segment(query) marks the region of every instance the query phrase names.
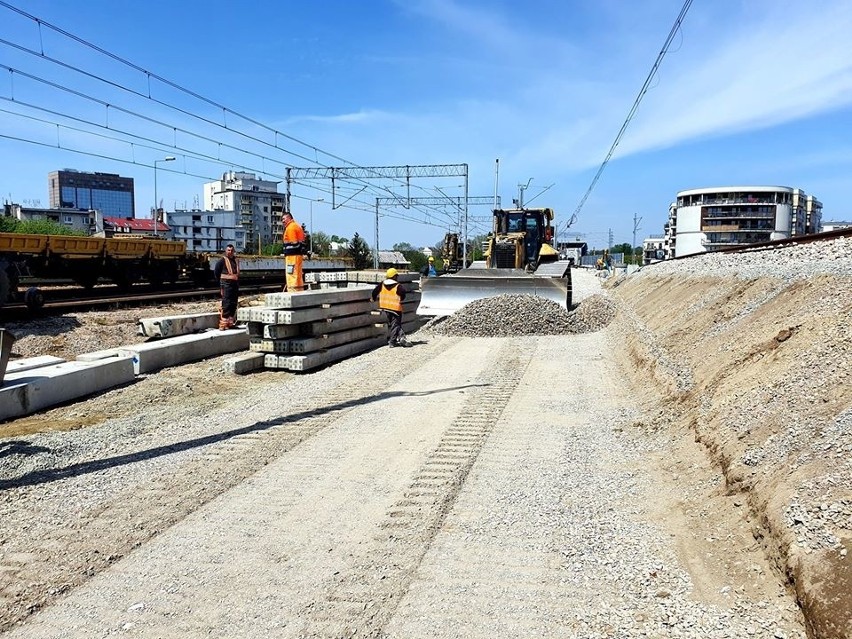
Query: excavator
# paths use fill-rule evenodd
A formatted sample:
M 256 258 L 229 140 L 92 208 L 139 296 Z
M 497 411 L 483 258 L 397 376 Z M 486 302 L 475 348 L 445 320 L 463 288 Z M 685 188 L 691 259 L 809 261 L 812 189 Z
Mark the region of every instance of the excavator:
M 485 260 L 472 262 L 470 266 L 455 273 L 421 280 L 421 301 L 416 312 L 420 315 L 440 317 L 450 315 L 471 301 L 506 294 L 524 294 L 551 299 L 570 311 L 572 300 L 570 263 L 558 259 L 558 252 L 552 247 L 554 211 L 550 208 L 494 209 L 493 214 L 493 227 L 483 245 Z

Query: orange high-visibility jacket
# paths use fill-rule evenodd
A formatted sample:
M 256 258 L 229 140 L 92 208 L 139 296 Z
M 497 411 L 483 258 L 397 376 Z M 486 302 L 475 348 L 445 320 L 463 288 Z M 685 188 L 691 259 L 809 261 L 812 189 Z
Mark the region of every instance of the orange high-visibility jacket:
M 284 255 L 302 255 L 304 251 L 305 234 L 302 228 L 295 220 L 291 220 L 284 229 L 283 236 L 283 249 Z
M 402 301 L 397 293 L 398 283 L 396 283 L 389 288 L 383 284 L 380 290 L 379 297 L 379 307 L 384 310 L 394 311 L 401 313 L 403 309 L 402 305 Z

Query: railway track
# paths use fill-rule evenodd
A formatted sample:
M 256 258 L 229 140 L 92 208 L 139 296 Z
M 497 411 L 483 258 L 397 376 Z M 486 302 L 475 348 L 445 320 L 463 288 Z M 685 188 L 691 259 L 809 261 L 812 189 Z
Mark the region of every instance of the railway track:
M 23 302 L 7 304 L 0 308 L 0 318 L 4 321 L 17 320 L 107 308 L 115 308 L 202 299 L 218 298 L 220 294 L 219 287 L 201 287 L 177 284 L 164 286 L 152 291 L 147 284 L 141 284 L 128 291 L 121 291 L 118 287 L 109 285 L 84 291 L 77 287 L 65 287 L 43 290 L 44 302 L 43 306 L 36 310 L 31 309 Z M 250 295 L 281 291 L 281 283 L 262 282 L 241 284 L 240 295 Z

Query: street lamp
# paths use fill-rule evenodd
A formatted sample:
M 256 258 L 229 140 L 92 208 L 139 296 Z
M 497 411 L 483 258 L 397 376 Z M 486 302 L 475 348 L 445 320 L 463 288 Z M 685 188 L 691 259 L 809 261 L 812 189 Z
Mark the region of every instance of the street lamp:
M 157 193 L 157 162 L 167 162 L 177 159 L 173 156 L 168 156 L 159 160 L 154 160 L 154 194 L 155 198 L 154 217 L 153 231 L 155 236 L 159 235 L 157 226 L 158 222 L 158 210 L 159 212 Z
M 309 231 L 310 235 L 309 244 L 309 252 L 313 255 L 313 214 L 312 210 L 314 202 L 324 202 L 324 198 L 320 198 L 315 200 L 311 199 L 310 202 L 310 212 Z

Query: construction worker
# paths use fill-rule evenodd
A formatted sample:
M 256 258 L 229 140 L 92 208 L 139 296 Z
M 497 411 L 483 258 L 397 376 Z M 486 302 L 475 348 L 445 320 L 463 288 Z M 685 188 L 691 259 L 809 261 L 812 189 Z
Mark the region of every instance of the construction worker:
M 406 347 L 412 345 L 405 338 L 402 331 L 402 320 L 403 308 L 402 303 L 408 291 L 397 281 L 398 271 L 394 268 L 389 268 L 386 273 L 386 279 L 374 288 L 371 297 L 373 301 L 378 300 L 380 309 L 385 313 L 387 321 L 387 341 L 389 347 L 401 346 Z
M 291 213 L 288 211 L 283 214 L 284 229 L 283 234 L 283 253 L 285 257 L 285 292 L 299 292 L 305 290 L 303 271 L 303 256 L 305 252 L 305 234 L 303 229 L 293 218 Z
M 435 260 L 434 256 L 430 256 L 426 265 L 422 268 L 420 272 L 423 277 L 437 277 L 437 271 L 434 264 Z
M 239 263 L 233 244 L 227 244 L 223 258 L 214 265 L 214 275 L 219 281 L 221 298 L 220 311 L 219 330 L 225 330 L 235 325 L 238 304 L 239 284 Z

